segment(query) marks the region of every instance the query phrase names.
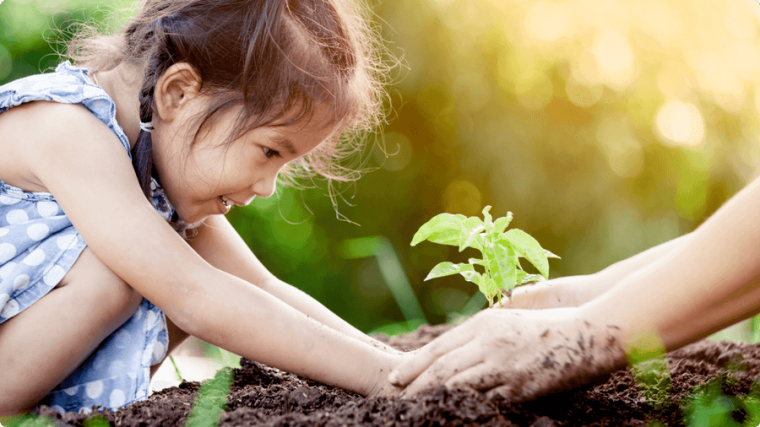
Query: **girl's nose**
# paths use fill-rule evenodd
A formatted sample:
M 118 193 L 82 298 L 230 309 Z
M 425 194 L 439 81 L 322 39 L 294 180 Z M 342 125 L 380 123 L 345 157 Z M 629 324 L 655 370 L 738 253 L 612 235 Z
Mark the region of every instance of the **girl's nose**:
M 278 172 L 264 179 L 260 180 L 254 185 L 255 196 L 262 198 L 267 198 L 273 195 L 275 191 L 278 174 Z

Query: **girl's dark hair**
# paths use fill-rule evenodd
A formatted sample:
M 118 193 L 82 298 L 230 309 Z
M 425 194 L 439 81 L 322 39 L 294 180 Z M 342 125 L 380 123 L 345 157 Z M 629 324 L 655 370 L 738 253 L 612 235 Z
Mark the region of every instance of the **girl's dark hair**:
M 382 122 L 383 85 L 386 69 L 380 59 L 380 39 L 363 15 L 361 7 L 351 0 L 148 0 L 122 32 L 111 36 L 93 36 L 94 31 L 80 32 L 69 45 L 68 55 L 75 63 L 90 67 L 91 72 L 110 69 L 125 62 L 145 71 L 140 94 L 140 118 L 142 122 L 151 122 L 154 110 L 153 90 L 159 77 L 174 63 L 185 62 L 192 66 L 200 77 L 203 91 L 212 100 L 209 108 L 199 120 L 195 140 L 222 114 L 244 106 L 228 143 L 253 129 L 277 121 L 293 122 L 311 118 L 317 106 L 329 106 L 330 123 L 339 128 L 330 141 L 292 164 L 281 179 L 292 183 L 299 177 L 317 174 L 331 180 L 344 181 L 357 179 L 360 172 L 340 163 L 357 152 L 366 135 Z M 152 151 L 150 133 L 142 130 L 132 152 L 139 183 L 149 198 Z

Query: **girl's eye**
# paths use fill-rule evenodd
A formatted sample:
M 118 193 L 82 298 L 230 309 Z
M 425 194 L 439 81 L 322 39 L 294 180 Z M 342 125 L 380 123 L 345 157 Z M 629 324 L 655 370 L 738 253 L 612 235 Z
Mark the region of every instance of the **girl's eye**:
M 264 153 L 266 158 L 281 157 L 280 153 L 267 147 L 262 147 L 262 149 Z

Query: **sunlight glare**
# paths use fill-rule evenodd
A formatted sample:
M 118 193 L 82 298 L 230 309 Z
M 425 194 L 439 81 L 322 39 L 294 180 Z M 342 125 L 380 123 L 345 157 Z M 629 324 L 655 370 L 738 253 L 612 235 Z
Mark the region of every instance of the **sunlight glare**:
M 671 100 L 662 105 L 657 113 L 655 122 L 657 131 L 666 145 L 674 145 L 695 146 L 699 144 L 703 141 L 705 134 L 705 125 L 702 115 L 697 107 L 693 104 L 675 100 Z

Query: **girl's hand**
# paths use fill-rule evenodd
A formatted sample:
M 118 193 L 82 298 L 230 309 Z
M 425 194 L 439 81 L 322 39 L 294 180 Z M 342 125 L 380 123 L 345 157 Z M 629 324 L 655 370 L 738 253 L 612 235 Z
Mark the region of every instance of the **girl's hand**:
M 410 361 L 417 351 L 405 353 L 388 347 L 397 354 L 389 355 L 387 359 L 388 363 L 386 367 L 377 370 L 378 374 L 375 379 L 375 383 L 371 391 L 365 397 L 380 397 L 385 396 L 390 397 L 399 395 L 404 391 L 404 387 L 399 387 L 393 384 L 388 380 L 390 371 L 400 366 L 404 363 Z
M 412 396 L 442 384 L 452 388 L 466 388 L 500 394 L 512 401 L 524 401 L 555 391 L 572 388 L 598 376 L 611 372 L 625 361 L 618 328 L 608 325 L 596 325 L 586 320 L 579 308 L 534 311 L 514 310 L 485 310 L 461 325 L 441 336 L 423 348 L 391 373 L 389 381 L 399 387 L 406 386 L 405 395 Z
M 371 341 L 372 345 L 382 351 L 391 355 L 399 356 L 406 354 L 406 353 L 400 350 L 396 349 L 389 345 L 376 340 L 372 337 L 368 337 Z

